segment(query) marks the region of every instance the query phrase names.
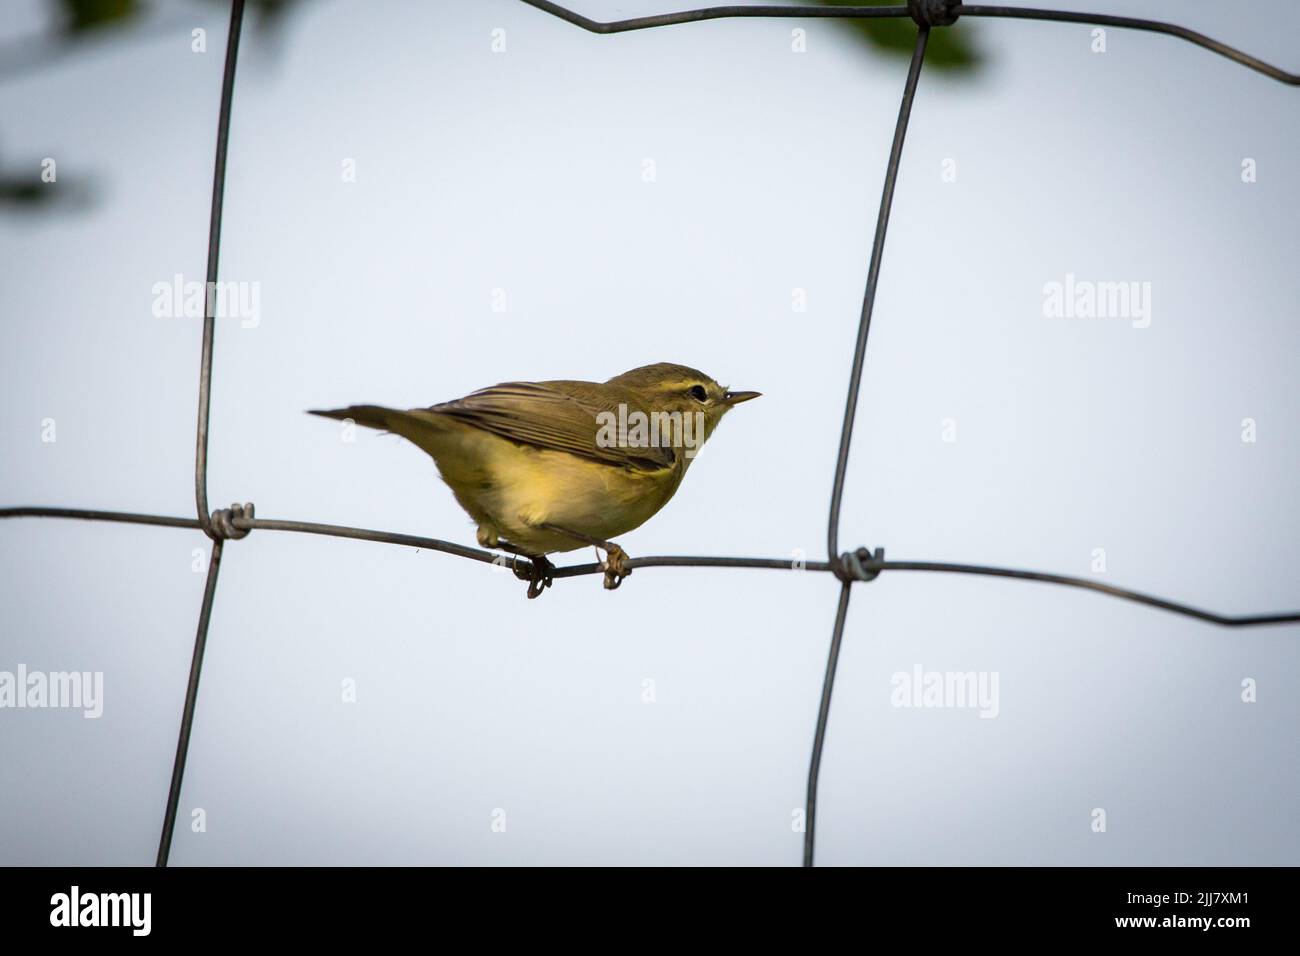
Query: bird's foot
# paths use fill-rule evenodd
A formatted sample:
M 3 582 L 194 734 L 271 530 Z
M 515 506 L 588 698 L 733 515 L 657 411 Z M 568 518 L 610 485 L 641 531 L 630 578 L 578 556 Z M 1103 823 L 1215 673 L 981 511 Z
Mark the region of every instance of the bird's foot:
M 600 566 L 604 572 L 604 588 L 611 590 L 618 588 L 622 580 L 632 573 L 632 568 L 628 567 L 629 556 L 618 544 L 576 532 L 551 524 L 539 524 L 539 528 L 568 536 L 576 540 L 585 542 L 597 548 L 597 556 Z M 599 549 L 606 551 L 605 559 L 600 559 Z
M 552 586 L 555 567 L 544 555 L 532 555 L 516 545 L 501 539 L 492 532 L 490 546 L 484 542 L 484 532 L 480 528 L 479 537 L 480 543 L 511 553 L 514 557 L 511 563 L 511 570 L 517 578 L 529 583 L 527 594 L 528 599 L 534 599 L 541 595 L 545 588 Z M 520 567 L 519 557 L 527 558 L 528 566 Z
M 632 569 L 626 566 L 630 556 L 617 544 L 607 541 L 604 545 L 606 552 L 606 558 L 600 562 L 604 572 L 604 588 L 611 590 L 618 588 L 623 578 L 631 575 Z
M 527 568 L 521 568 L 516 564 L 513 570 L 517 577 L 528 582 L 527 598 L 532 599 L 539 597 L 546 588 L 552 586 L 555 567 L 545 556 L 539 555 L 533 556 L 527 556 L 531 566 Z

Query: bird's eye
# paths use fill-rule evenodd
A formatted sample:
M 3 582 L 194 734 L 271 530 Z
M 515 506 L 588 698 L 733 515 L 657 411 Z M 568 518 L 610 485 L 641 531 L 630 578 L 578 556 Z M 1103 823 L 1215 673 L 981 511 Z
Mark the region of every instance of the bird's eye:
M 707 401 L 708 395 L 706 389 L 701 385 L 693 385 L 689 390 L 689 394 L 698 401 L 702 403 Z

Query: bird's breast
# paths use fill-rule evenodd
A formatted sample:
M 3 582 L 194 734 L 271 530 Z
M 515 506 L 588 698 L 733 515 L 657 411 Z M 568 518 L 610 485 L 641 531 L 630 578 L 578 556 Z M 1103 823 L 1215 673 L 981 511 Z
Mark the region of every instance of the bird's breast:
M 485 516 L 499 536 L 529 551 L 545 553 L 583 548 L 585 543 L 539 527 L 543 525 L 556 526 L 589 538 L 608 540 L 640 526 L 664 506 L 679 486 L 684 470 L 680 461 L 672 467 L 656 471 L 642 471 L 597 463 L 578 456 L 495 439 L 478 445 L 483 457 L 475 471 L 482 479 L 459 487 L 443 473 L 464 507 L 482 524 Z

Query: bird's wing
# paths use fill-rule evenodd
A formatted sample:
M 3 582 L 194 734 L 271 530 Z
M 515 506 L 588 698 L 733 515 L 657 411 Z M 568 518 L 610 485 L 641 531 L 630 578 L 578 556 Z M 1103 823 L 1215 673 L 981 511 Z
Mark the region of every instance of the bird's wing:
M 573 454 L 602 464 L 655 471 L 673 466 L 676 457 L 672 447 L 626 447 L 598 441 L 604 412 L 617 417 L 617 400 L 608 396 L 586 395 L 564 386 L 589 384 L 560 382 L 550 383 L 510 382 L 479 390 L 461 399 L 433 406 L 428 411 L 446 416 L 521 444 Z

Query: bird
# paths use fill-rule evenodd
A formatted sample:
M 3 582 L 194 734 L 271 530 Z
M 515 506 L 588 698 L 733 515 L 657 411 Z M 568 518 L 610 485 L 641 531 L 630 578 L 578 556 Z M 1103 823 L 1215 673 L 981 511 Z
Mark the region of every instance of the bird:
M 401 435 L 432 457 L 442 479 L 476 525 L 478 544 L 529 559 L 533 565 L 527 596 L 534 599 L 552 584 L 555 567 L 546 555 L 592 546 L 603 551 L 604 587 L 614 589 L 631 573 L 626 552 L 611 539 L 633 531 L 655 515 L 675 494 L 700 447 L 731 408 L 760 396 L 761 392 L 732 390 L 699 370 L 682 365 L 662 362 L 631 369 L 602 383 L 574 380 L 514 381 L 483 388 L 464 397 L 425 408 L 399 409 L 367 404 L 333 409 L 312 409 L 308 413 Z

